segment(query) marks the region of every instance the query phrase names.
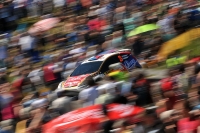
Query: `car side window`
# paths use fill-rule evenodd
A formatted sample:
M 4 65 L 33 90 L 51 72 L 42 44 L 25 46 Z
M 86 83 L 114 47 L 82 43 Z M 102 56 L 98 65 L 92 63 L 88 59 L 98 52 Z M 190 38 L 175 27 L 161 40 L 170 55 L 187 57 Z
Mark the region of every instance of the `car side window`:
M 100 70 L 101 73 L 104 73 L 108 71 L 109 70 L 109 66 L 112 64 L 114 64 L 120 62 L 119 58 L 118 60 L 118 55 L 113 55 L 115 56 L 112 56 L 107 59 L 106 60 L 103 64 Z

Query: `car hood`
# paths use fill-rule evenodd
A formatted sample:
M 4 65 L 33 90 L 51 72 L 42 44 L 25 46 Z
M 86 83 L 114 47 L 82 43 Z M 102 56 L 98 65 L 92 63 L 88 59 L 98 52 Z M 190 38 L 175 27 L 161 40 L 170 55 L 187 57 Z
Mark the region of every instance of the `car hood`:
M 63 83 L 64 88 L 73 87 L 77 86 L 85 80 L 83 79 L 85 79 L 90 75 L 88 74 L 84 75 L 80 75 L 78 76 L 68 77 L 67 79 L 64 83 L 64 85 Z

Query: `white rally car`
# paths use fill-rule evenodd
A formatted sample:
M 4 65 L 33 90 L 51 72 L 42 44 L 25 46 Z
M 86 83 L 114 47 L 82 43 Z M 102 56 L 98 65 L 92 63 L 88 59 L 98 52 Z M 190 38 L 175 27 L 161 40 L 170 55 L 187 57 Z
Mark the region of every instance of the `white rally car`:
M 103 52 L 84 61 L 76 68 L 74 70 L 66 80 L 61 82 L 56 90 L 57 91 L 67 90 L 74 91 L 79 91 L 83 89 L 85 87 L 87 79 L 100 75 L 102 76 L 106 74 L 109 70 L 109 66 L 113 64 L 120 63 L 124 70 L 130 71 L 131 70 L 135 68 L 141 68 L 141 66 L 138 61 L 133 55 L 132 57 L 131 50 L 129 49 L 124 49 L 120 50 L 111 50 Z

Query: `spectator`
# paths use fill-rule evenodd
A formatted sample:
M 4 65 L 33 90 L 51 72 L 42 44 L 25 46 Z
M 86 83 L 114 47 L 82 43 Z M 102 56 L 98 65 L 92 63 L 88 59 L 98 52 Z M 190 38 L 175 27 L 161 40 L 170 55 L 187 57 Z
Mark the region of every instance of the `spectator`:
M 69 54 L 77 54 L 85 52 L 85 42 L 78 42 L 80 43 L 76 43 L 74 46 L 73 50 L 71 50 L 70 49 Z
M 44 80 L 47 85 L 49 85 L 53 84 L 57 77 L 56 76 L 54 73 L 53 68 L 54 70 L 54 65 L 56 64 L 53 63 L 49 63 L 43 67 L 44 75 Z
M 200 109 L 200 89 L 198 92 L 198 99 L 195 99 L 195 102 L 199 103 L 195 106 L 194 106 L 193 110 Z M 196 101 L 197 100 L 199 101 Z
M 194 74 L 197 75 L 199 74 L 200 70 L 200 62 L 197 62 L 195 65 Z
M 116 85 L 113 83 L 105 83 L 104 85 L 100 85 L 97 89 L 99 93 L 99 97 L 95 100 L 95 104 L 105 104 L 107 100 L 108 101 L 110 99 L 114 98 L 113 92 L 114 94 L 115 92 Z
M 15 6 L 14 7 L 14 12 L 17 17 L 18 15 L 18 18 L 23 18 L 27 16 L 27 11 L 25 6 L 26 4 L 26 0 L 14 0 L 13 2 Z
M 164 16 L 162 17 L 161 17 L 157 23 L 158 26 L 160 26 L 160 29 L 161 33 L 165 33 L 166 34 L 175 32 L 174 31 L 174 29 L 172 25 L 173 23 L 172 22 L 173 20 L 174 19 L 168 16 Z
M 118 133 L 131 133 L 131 129 L 128 128 L 129 124 L 129 123 L 125 121 L 126 122 L 123 122 L 121 127 L 119 131 L 116 132 Z
M 92 17 L 91 17 L 87 24 L 90 30 L 94 30 L 99 31 L 101 30 L 101 26 L 104 25 L 105 25 L 106 22 L 103 20 L 102 20 L 99 18 L 95 16 L 94 16 Z
M 187 93 L 189 85 L 189 78 L 187 74 L 185 72 L 185 66 L 183 65 L 181 65 L 179 69 L 180 74 L 179 74 L 177 78 L 178 84 L 178 88 L 182 90 L 181 91 L 184 93 Z
M 95 45 L 100 45 L 101 46 L 105 41 L 105 37 L 101 35 L 98 31 L 92 31 L 88 32 L 85 36 L 85 39 L 86 41 L 90 46 Z
M 145 106 L 152 103 L 153 102 L 152 99 L 150 91 L 150 86 L 148 82 L 145 78 L 143 74 L 139 74 L 139 76 L 138 76 L 134 85 L 132 89 L 133 94 L 137 96 L 136 102 L 135 100 L 137 106 Z
M 14 54 L 14 61 L 13 61 L 15 65 L 16 63 L 16 66 L 22 66 L 25 62 L 24 63 L 25 58 L 24 54 L 22 54 L 17 48 L 17 50 Z
M 122 31 L 118 31 L 113 33 L 112 46 L 110 47 L 117 48 L 121 46 L 123 46 L 124 40 L 122 33 Z
M 133 52 L 135 56 L 137 56 L 141 53 L 143 49 L 144 43 L 141 37 L 137 37 L 133 43 L 132 46 Z
M 30 57 L 33 56 L 33 52 L 34 46 L 33 47 L 34 42 L 34 38 L 29 35 L 28 33 L 25 33 L 20 37 L 18 45 L 19 44 L 21 47 L 21 52 L 22 50 L 25 54 L 26 52 L 26 57 Z
M 12 131 L 8 130 L 4 130 L 0 128 L 0 133 L 14 133 Z
M 181 34 L 186 31 L 187 28 L 188 30 L 188 21 L 185 17 L 185 16 L 178 14 L 174 21 L 174 28 L 178 34 Z
M 87 18 L 86 20 L 86 18 L 79 16 L 81 17 L 79 17 L 76 19 L 80 21 L 79 22 L 76 26 L 75 29 L 81 34 L 85 34 L 89 29 L 88 25 L 86 23 Z
M 200 123 L 200 122 L 197 118 L 196 120 L 194 116 L 190 111 L 193 109 L 190 107 L 190 105 L 188 101 L 185 101 L 184 105 L 183 114 L 184 118 L 179 120 L 177 126 L 178 124 L 178 132 L 184 132 L 182 131 L 189 132 L 197 132 L 197 129 Z
M 66 1 L 62 0 L 53 0 L 54 7 L 57 11 L 58 12 L 62 11 L 62 9 L 66 3 Z
M 102 126 L 104 133 L 111 133 L 111 131 L 113 128 L 113 126 L 115 122 L 114 120 L 109 120 L 109 119 L 103 123 Z M 108 112 L 106 111 L 108 111 L 105 103 L 104 105 L 103 103 L 102 108 L 103 112 L 106 117 L 108 116 Z
M 72 99 L 68 97 L 64 96 L 65 97 L 60 97 L 53 101 L 50 108 L 54 110 L 59 112 L 60 115 L 62 115 L 71 111 L 72 111 L 72 108 L 70 103 L 72 102 Z M 67 104 L 67 108 L 66 106 Z
M 81 100 L 83 104 L 83 107 L 90 106 L 90 105 L 94 105 L 95 101 L 95 100 L 98 96 L 98 92 L 96 84 L 93 79 L 89 79 L 87 85 L 88 83 L 89 88 L 82 90 L 79 94 L 79 100 Z
M 2 61 L 7 58 L 7 52 L 8 42 L 8 38 L 7 40 L 6 35 L 1 35 L 0 42 L 0 60 Z
M 143 117 L 143 122 L 142 120 L 141 124 L 137 124 L 135 128 L 134 127 L 133 132 L 142 133 L 150 132 L 161 133 L 165 133 L 164 128 L 164 126 L 161 121 L 160 122 L 156 115 L 154 111 L 152 110 L 147 110 L 144 116 Z
M 5 94 L 1 94 L 0 97 L 1 100 L 0 105 L 0 110 L 4 108 L 6 106 L 11 102 L 12 102 L 13 98 L 13 95 L 12 94 L 8 94 L 4 93 Z
M 77 42 L 78 40 L 78 33 L 75 31 L 72 32 L 66 35 L 67 40 L 69 45 L 71 45 Z
M 0 70 L 0 85 L 8 82 L 8 81 L 5 70 L 1 69 L 3 70 Z
M 128 103 L 128 99 L 123 95 L 122 95 L 120 90 L 116 88 L 116 92 L 113 98 L 110 99 L 105 102 L 108 104 L 114 103 L 121 104 L 127 104 Z
M 177 79 L 176 74 L 177 74 L 175 70 L 170 70 L 169 75 L 170 76 L 162 80 L 161 81 L 161 89 L 165 98 L 168 98 L 167 107 L 168 105 L 168 110 L 172 109 L 174 105 L 178 98 L 176 94 L 176 92 L 179 92 L 175 90 L 177 90 Z

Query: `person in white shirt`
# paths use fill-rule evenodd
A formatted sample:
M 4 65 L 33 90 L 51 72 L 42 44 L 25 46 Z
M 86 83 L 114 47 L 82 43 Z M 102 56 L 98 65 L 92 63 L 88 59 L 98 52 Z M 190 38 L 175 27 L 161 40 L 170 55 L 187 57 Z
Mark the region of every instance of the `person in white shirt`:
M 157 22 L 157 26 L 161 27 L 159 28 L 161 33 L 166 33 L 164 34 L 169 33 L 173 33 L 174 31 L 173 27 L 172 29 L 173 25 L 172 27 L 173 17 L 167 16 L 164 17 Z
M 21 50 L 23 51 L 30 50 L 32 48 L 31 43 L 33 40 L 33 38 L 27 35 L 28 36 L 24 36 L 19 39 L 19 45 L 21 45 Z
M 31 56 L 31 49 L 32 51 L 34 47 L 33 44 L 34 38 L 29 35 L 25 33 L 25 34 L 20 37 L 18 44 L 19 45 L 21 46 L 21 50 L 26 53 L 27 53 L 28 56 Z
M 80 43 L 76 43 L 74 47 L 75 48 L 71 50 L 70 49 L 69 54 L 77 54 L 85 52 L 84 47 L 85 42 L 78 42 Z
M 108 101 L 107 100 L 114 98 L 115 91 L 116 87 L 115 83 L 114 83 L 110 82 L 112 83 L 107 83 L 99 86 L 97 89 L 99 93 L 99 97 L 95 100 L 95 104 L 104 104 Z
M 89 106 L 94 105 L 96 97 L 97 99 L 99 95 L 98 93 L 97 86 L 94 80 L 93 79 L 89 79 L 87 85 L 88 83 L 89 88 L 85 89 L 80 92 L 78 98 L 79 96 L 79 100 L 82 102 L 82 106 L 85 107 Z

